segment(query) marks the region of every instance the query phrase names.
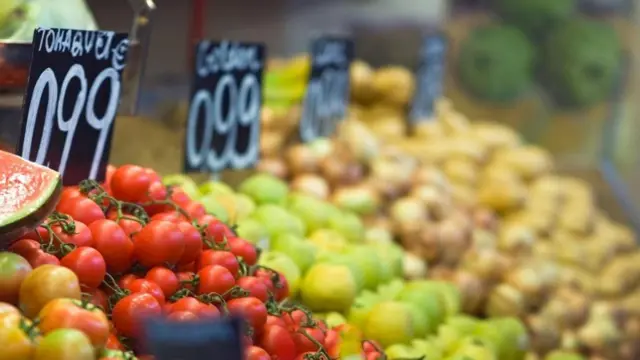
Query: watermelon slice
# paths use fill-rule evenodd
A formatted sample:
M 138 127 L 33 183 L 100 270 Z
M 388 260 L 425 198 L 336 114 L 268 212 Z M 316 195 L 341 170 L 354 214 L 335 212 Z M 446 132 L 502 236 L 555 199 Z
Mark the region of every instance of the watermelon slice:
M 59 173 L 46 167 L 34 163 L 8 152 L 0 151 L 0 248 L 5 247 L 42 223 L 54 209 L 59 198 L 62 188 L 61 177 Z

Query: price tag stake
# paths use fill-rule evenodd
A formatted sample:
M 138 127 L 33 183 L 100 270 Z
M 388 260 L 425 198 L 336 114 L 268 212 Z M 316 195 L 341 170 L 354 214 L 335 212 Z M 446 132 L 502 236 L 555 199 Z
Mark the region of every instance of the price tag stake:
M 205 40 L 196 45 L 195 67 L 191 93 L 191 99 L 187 122 L 184 167 L 184 172 L 206 172 L 215 174 L 225 169 L 243 169 L 251 167 L 259 160 L 260 118 L 262 99 L 262 89 L 263 73 L 266 53 L 264 44 L 228 42 L 230 41 L 214 42 Z
M 304 101 L 304 109 L 300 123 L 299 134 L 302 142 L 308 142 L 320 137 L 331 136 L 335 131 L 338 123 L 346 114 L 349 102 L 350 68 L 354 55 L 354 45 L 350 39 L 335 37 L 322 37 L 313 41 L 311 47 L 311 73 Z
M 17 148 L 22 157 L 57 170 L 62 174 L 64 185 L 76 184 L 85 178 L 104 180 L 110 149 L 113 122 L 116 115 L 120 95 L 122 71 L 125 65 L 129 42 L 127 35 L 106 31 L 89 31 L 53 28 L 39 28 L 34 31 L 33 54 L 25 98 L 20 141 Z
M 434 114 L 434 107 L 435 101 L 441 97 L 442 93 L 444 73 L 444 67 L 446 59 L 447 43 L 445 36 L 439 32 L 425 37 L 422 48 L 420 52 L 420 64 L 417 73 L 417 86 L 410 112 L 410 119 L 413 124 L 432 118 Z

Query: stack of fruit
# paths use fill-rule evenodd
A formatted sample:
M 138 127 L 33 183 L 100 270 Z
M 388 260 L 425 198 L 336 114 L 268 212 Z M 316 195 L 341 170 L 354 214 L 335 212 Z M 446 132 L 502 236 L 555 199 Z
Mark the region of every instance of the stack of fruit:
M 460 293 L 451 283 L 438 281 L 403 281 L 402 276 L 402 253 L 392 241 L 391 234 L 380 228 L 365 229 L 359 217 L 355 213 L 308 194 L 290 192 L 286 182 L 269 175 L 257 174 L 240 184 L 236 193 L 225 184 L 210 182 L 197 186 L 190 178 L 180 175 L 164 177 L 165 183 L 175 184 L 188 191 L 211 211 L 235 224 L 238 235 L 253 241 L 264 249 L 259 263 L 283 273 L 289 282 L 290 295 L 332 325 L 340 325 L 352 338 L 361 339 L 360 333 L 389 350 L 392 357 L 406 358 L 408 354 L 433 358 L 454 358 L 473 350 L 463 346 L 471 335 L 484 339 L 485 350 L 496 355 L 503 352 L 516 352 L 503 359 L 520 359 L 526 348 L 526 331 L 519 321 L 512 318 L 504 318 L 497 322 L 478 323 L 478 331 L 457 329 L 453 331 L 442 324 L 458 315 L 461 305 Z M 514 336 L 500 343 L 490 337 L 488 327 L 500 333 L 506 325 L 509 336 Z M 357 354 L 358 348 L 343 348 L 343 355 Z M 415 277 L 425 277 L 424 262 L 420 262 L 421 270 Z M 466 329 L 476 329 L 474 324 Z
M 245 318 L 246 332 L 243 342 L 247 359 L 330 359 L 339 357 L 343 342 L 343 330 L 315 319 L 309 311 L 286 300 L 289 290 L 287 277 L 277 271 L 258 264 L 259 255 L 255 246 L 235 233 L 219 219 L 207 213 L 204 205 L 192 199 L 183 190 L 164 186 L 154 170 L 132 165 L 110 169 L 105 185 L 87 180 L 61 191 L 59 175 L 51 170 L 25 161 L 12 154 L 0 153 L 3 174 L 8 176 L 3 188 L 2 241 L 10 240 L 10 252 L 0 252 L 0 342 L 3 359 L 121 359 L 150 358 L 142 342 L 144 335 L 143 322 L 149 317 L 165 317 L 168 321 L 187 322 L 236 315 Z M 28 230 L 35 220 L 43 217 L 36 229 Z M 26 178 L 34 180 L 27 187 L 24 182 Z M 43 215 L 54 206 L 56 211 Z
M 554 174 L 552 157 L 541 148 L 523 143 L 519 135 L 507 127 L 488 121 L 471 123 L 446 100 L 438 102 L 434 119 L 415 126 L 412 136 L 407 137 L 407 122 L 400 103 L 406 104 L 408 97 L 395 99 L 400 87 L 409 85 L 399 70 L 386 68 L 384 72 L 393 74 L 384 86 L 373 86 L 375 71 L 358 62 L 352 70 L 353 98 L 358 101 L 334 140 L 321 139 L 313 143 L 287 147 L 284 156 L 265 157 L 261 169 L 286 179 L 296 191 L 328 200 L 341 209 L 348 209 L 362 216 L 368 232 L 388 237 L 389 233 L 409 251 L 429 263 L 431 277 L 456 282 L 463 296 L 463 309 L 468 313 L 522 317 L 529 328 L 535 353 L 544 355 L 557 348 L 605 358 L 631 359 L 638 354 L 638 283 L 637 248 L 634 234 L 624 226 L 613 222 L 597 208 L 591 188 L 582 180 Z

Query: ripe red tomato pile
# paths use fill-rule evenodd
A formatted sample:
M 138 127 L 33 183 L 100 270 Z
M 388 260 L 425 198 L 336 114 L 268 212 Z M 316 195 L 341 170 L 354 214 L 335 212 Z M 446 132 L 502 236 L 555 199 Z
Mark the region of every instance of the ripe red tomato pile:
M 10 359 L 96 359 L 116 359 L 149 358 L 140 340 L 143 335 L 142 323 L 146 317 L 159 316 L 179 322 L 213 319 L 230 314 L 246 319 L 245 350 L 247 359 L 274 359 L 285 360 L 338 358 L 341 340 L 339 328 L 328 328 L 324 322 L 315 320 L 309 312 L 287 300 L 288 286 L 284 275 L 257 265 L 259 253 L 251 243 L 237 236 L 231 228 L 206 211 L 203 205 L 191 199 L 181 189 L 165 187 L 154 170 L 132 165 L 109 169 L 106 182 L 102 184 L 87 180 L 76 187 L 65 188 L 54 213 L 38 229 L 11 244 L 10 252 L 0 253 L 0 341 L 4 352 L 8 348 Z

